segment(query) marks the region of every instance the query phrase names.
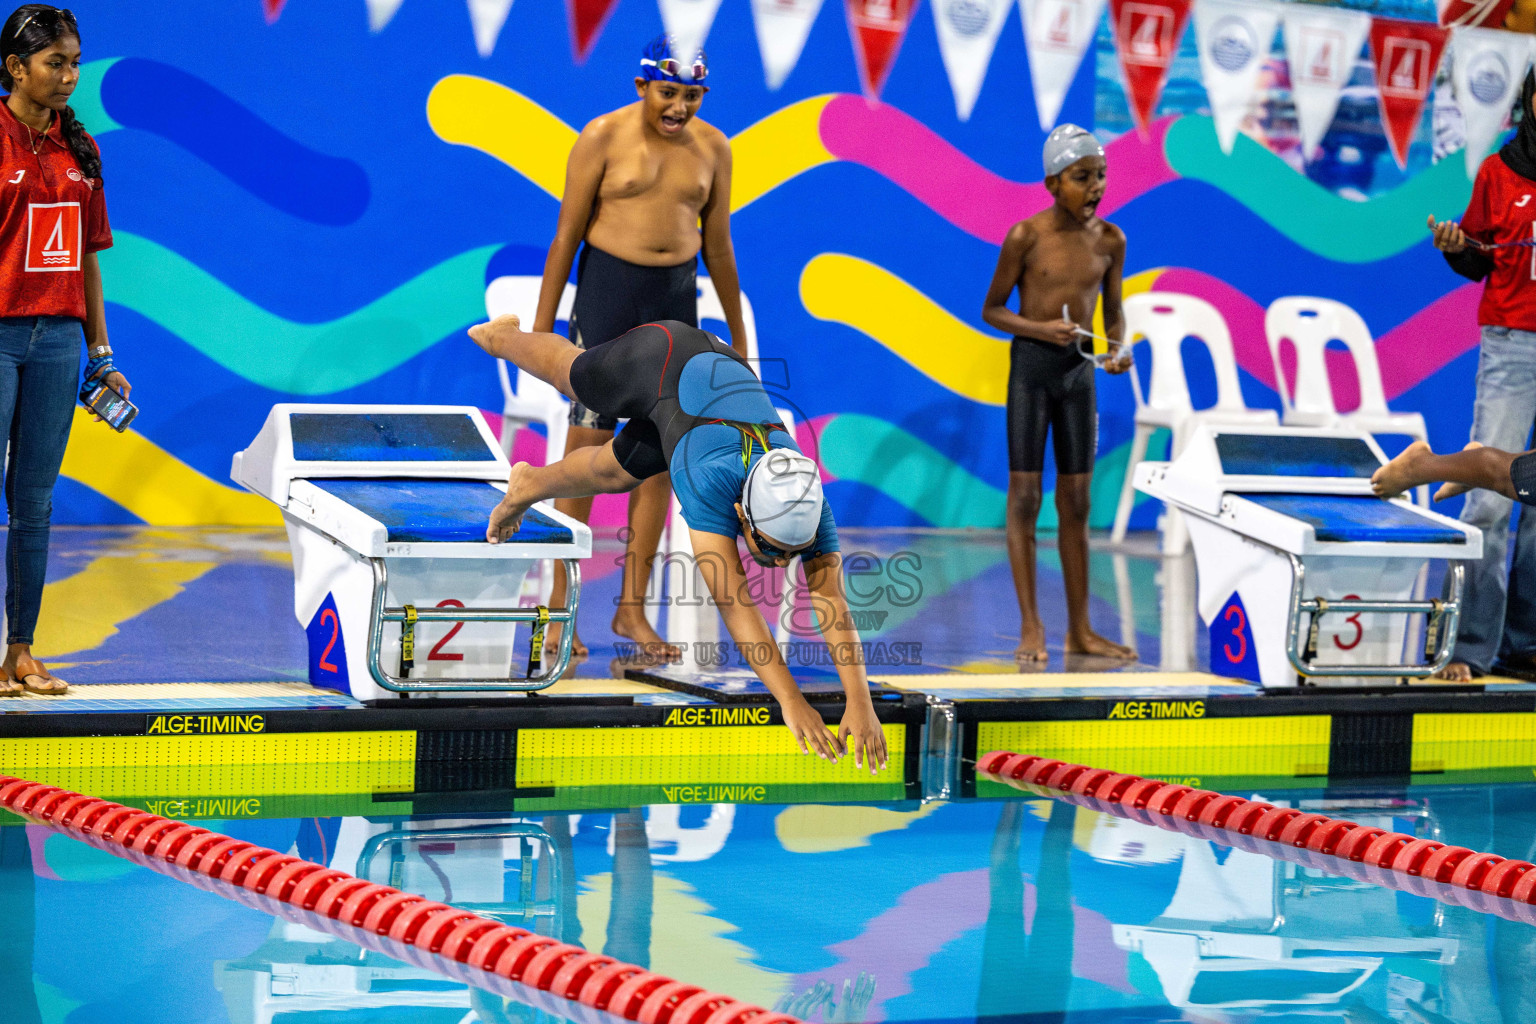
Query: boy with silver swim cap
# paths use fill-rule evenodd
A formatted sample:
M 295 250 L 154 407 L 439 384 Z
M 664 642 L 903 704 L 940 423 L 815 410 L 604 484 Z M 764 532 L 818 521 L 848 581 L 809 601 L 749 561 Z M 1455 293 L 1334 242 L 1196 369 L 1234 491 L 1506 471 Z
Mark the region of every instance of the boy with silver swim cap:
M 743 356 L 712 335 L 676 320 L 662 320 L 640 326 L 605 344 L 585 350 L 552 333 L 522 331 L 516 316 L 503 316 L 469 330 L 477 344 L 604 415 L 629 421 L 606 445 L 579 449 L 543 468 L 521 463 L 513 467 L 505 495 L 488 523 L 487 540 L 495 544 L 516 532 L 527 509 L 540 500 L 632 491 L 645 479 L 669 471 L 698 565 L 730 635 L 782 709 L 783 719 L 802 749 L 835 761 L 851 745 L 857 763 L 874 770 L 887 762 L 886 740 L 872 704 L 861 644 L 846 599 L 839 542 L 815 462 L 802 454 L 784 427 L 767 392 Z M 783 568 L 800 555 L 817 626 L 828 644 L 845 694 L 845 709 L 835 737 L 800 692 L 756 603 L 738 551 L 738 536 L 759 565 Z
M 1066 123 L 1052 130 L 1043 147 L 1044 184 L 1054 199 L 1052 206 L 1013 226 L 1005 238 L 984 305 L 983 320 L 1012 337 L 1007 413 L 1010 472 L 1006 516 L 1009 554 L 1023 624 L 1015 658 L 1023 665 L 1049 660 L 1035 592 L 1036 521 L 1040 507 L 1047 435 L 1054 442 L 1058 545 L 1069 611 L 1065 652 L 1133 660 L 1135 652 L 1096 633 L 1089 622 L 1087 519 L 1097 440 L 1095 363 L 1077 348 L 1102 293 L 1104 331 L 1111 342 L 1106 371 L 1116 375 L 1131 368 L 1129 348 L 1120 344 L 1124 330 L 1120 300 L 1126 236 L 1096 214 L 1104 194 L 1107 168 L 1103 147 L 1084 128 Z M 1018 313 L 1006 305 L 1015 287 L 1020 294 Z

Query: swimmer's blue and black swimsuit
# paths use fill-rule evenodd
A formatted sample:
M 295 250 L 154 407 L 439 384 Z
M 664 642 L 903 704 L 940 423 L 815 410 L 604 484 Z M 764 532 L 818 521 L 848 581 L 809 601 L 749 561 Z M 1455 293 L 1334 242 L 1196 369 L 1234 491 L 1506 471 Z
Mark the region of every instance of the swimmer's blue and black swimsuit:
M 1096 456 L 1097 428 L 1094 364 L 1080 355 L 1075 345 L 1061 346 L 1047 342 L 1015 336 L 1012 342 L 1006 416 L 1011 472 L 1043 472 L 1048 431 L 1053 439 L 1057 474 L 1091 473 Z
M 690 528 L 731 537 L 741 534 L 735 510 L 748 469 L 770 448 L 800 449 L 783 427 L 770 397 L 746 360 L 710 333 L 677 321 L 660 321 L 635 328 L 609 343 L 582 352 L 570 367 L 571 388 L 579 400 L 600 415 L 630 420 L 614 439 L 614 453 L 624 471 L 641 480 L 669 470 L 683 516 Z M 830 508 L 823 502 L 820 526 L 808 556 L 840 550 Z
M 595 349 L 641 324 L 669 319 L 697 326 L 697 257 L 675 266 L 650 266 L 635 264 L 583 243 L 577 269 L 577 287 L 570 323 L 570 340 L 582 349 Z M 602 415 L 583 403 L 573 403 L 570 413 L 571 425 L 612 431 L 619 425 L 613 417 Z

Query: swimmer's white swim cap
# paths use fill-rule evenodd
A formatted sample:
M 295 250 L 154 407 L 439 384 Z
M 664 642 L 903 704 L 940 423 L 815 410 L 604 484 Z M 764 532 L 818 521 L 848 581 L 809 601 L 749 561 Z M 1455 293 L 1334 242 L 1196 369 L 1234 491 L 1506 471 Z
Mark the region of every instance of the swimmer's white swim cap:
M 1104 150 L 1095 137 L 1085 129 L 1073 124 L 1061 124 L 1050 133 L 1043 148 L 1044 177 L 1057 175 L 1081 159 L 1093 156 L 1104 157 Z
M 791 449 L 775 448 L 763 455 L 747 474 L 741 497 L 743 509 L 750 524 L 760 533 L 792 549 L 808 543 L 816 536 L 822 514 L 823 494 L 817 466 L 813 460 Z

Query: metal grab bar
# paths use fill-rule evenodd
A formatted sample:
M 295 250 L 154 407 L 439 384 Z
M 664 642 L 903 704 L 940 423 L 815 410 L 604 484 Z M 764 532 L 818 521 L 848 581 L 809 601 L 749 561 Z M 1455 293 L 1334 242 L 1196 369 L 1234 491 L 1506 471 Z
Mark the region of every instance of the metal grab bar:
M 1305 580 L 1305 566 L 1295 554 L 1287 553 L 1293 570 L 1286 652 L 1290 664 L 1302 677 L 1390 677 L 1427 678 L 1440 672 L 1451 660 L 1459 619 L 1464 583 L 1464 567 L 1458 562 L 1451 567 L 1452 586 L 1449 601 L 1373 601 L 1358 599 L 1302 599 Z M 1301 648 L 1301 620 L 1304 613 L 1311 613 L 1315 618 L 1325 614 L 1358 612 L 1442 615 L 1443 619 L 1438 628 L 1441 637 L 1434 662 L 1422 665 L 1376 665 L 1368 664 L 1320 666 L 1309 663 L 1303 656 Z
M 392 675 L 382 665 L 383 627 L 386 622 L 404 623 L 407 618 L 406 608 L 385 606 L 389 574 L 383 558 L 370 558 L 374 581 L 368 648 L 368 665 L 371 676 L 379 686 L 394 692 L 513 691 L 533 691 L 547 687 L 560 679 L 569 666 L 581 585 L 579 559 L 562 559 L 567 571 L 568 587 L 566 608 L 548 610 L 548 622 L 563 625 L 556 659 L 547 670 L 535 677 L 452 679 L 417 679 Z M 541 615 L 537 608 L 436 608 L 415 610 L 416 622 L 504 622 L 537 624 Z

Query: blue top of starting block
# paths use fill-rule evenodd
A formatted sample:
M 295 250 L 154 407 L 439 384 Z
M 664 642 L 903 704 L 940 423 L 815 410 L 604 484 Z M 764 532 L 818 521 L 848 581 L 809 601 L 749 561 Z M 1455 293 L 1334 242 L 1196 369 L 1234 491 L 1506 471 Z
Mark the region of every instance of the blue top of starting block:
M 339 413 L 294 412 L 289 416 L 294 458 L 299 461 L 382 462 L 495 461 L 498 453 L 492 450 L 471 417 L 464 413 L 409 413 L 395 412 Z
M 310 482 L 386 526 L 389 543 L 435 542 L 440 543 L 484 542 L 490 514 L 500 500 L 504 492 L 483 481 L 383 478 L 379 479 L 317 479 Z M 573 539 L 571 530 L 532 508 L 523 517 L 521 528 L 505 544 L 568 543 Z
M 1235 431 L 1217 434 L 1215 441 L 1223 472 L 1228 475 L 1268 476 L 1314 478 L 1370 478 L 1382 463 L 1363 438 L 1285 434 L 1244 434 Z
M 1312 527 L 1319 542 L 1363 542 L 1464 544 L 1466 537 L 1461 531 L 1374 496 L 1244 493 L 1241 497 L 1286 516 L 1306 522 Z

